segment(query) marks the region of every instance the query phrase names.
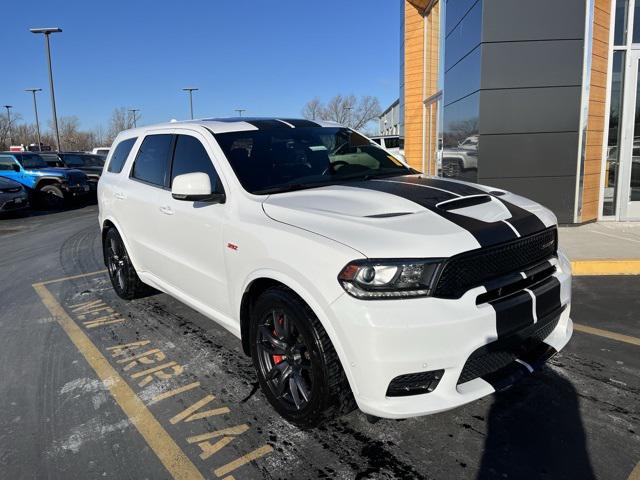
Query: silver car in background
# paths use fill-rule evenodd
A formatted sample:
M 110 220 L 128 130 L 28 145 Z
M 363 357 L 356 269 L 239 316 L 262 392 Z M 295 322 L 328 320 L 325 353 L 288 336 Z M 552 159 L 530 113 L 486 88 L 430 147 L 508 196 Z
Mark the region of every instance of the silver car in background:
M 19 183 L 12 180 L 0 177 L 0 213 L 3 213 L 23 210 L 29 207 L 29 203 L 28 194 L 24 187 Z

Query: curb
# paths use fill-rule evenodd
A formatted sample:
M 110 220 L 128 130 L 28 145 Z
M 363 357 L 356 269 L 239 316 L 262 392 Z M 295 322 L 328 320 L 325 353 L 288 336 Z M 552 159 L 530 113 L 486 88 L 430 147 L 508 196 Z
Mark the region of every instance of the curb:
M 640 259 L 594 259 L 592 260 L 579 260 L 571 261 L 572 273 L 575 276 L 588 276 L 627 275 L 640 275 Z

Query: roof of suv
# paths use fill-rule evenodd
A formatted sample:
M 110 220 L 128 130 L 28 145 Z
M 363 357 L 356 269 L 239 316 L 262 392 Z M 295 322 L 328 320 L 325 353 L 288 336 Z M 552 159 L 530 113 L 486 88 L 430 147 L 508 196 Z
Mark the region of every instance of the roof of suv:
M 205 127 L 215 134 L 239 131 L 257 130 L 277 128 L 328 127 L 340 127 L 340 124 L 334 122 L 302 119 L 271 117 L 232 117 L 230 118 L 209 118 L 179 121 L 175 121 L 141 127 L 135 129 L 129 130 L 129 132 L 138 131 L 143 132 L 151 128 L 159 128 L 163 127 L 170 128 L 182 125 L 196 125 Z

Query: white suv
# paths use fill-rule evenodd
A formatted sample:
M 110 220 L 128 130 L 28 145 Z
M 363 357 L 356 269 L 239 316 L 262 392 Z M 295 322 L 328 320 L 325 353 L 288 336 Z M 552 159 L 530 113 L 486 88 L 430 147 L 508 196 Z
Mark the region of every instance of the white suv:
M 98 187 L 104 258 L 116 293 L 131 300 L 152 286 L 176 298 L 215 321 L 241 339 L 244 352 L 252 357 L 261 388 L 268 400 L 283 417 L 296 425 L 311 426 L 356 407 L 373 417 L 404 418 L 448 410 L 512 385 L 518 378 L 535 370 L 567 343 L 572 333 L 570 311 L 571 266 L 558 247 L 555 215 L 538 204 L 502 190 L 421 175 L 359 133 L 333 123 L 303 120 L 240 118 L 176 122 L 123 131 L 115 140 Z

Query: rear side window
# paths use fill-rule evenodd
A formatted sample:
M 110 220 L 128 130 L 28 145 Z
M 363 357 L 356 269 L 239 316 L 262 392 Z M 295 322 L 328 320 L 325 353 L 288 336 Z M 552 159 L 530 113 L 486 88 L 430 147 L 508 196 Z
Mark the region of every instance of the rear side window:
M 116 173 L 120 173 L 133 146 L 137 138 L 131 138 L 122 141 L 117 145 L 109 163 L 107 170 L 109 172 Z
M 0 171 L 13 171 L 16 164 L 12 157 L 8 156 L 4 156 L 0 155 Z
M 166 185 L 168 162 L 174 135 L 168 134 L 159 134 L 157 135 L 150 135 L 145 137 L 137 154 L 132 170 L 131 177 L 154 185 L 162 186 Z
M 215 193 L 222 193 L 222 188 L 219 182 L 219 178 L 210 158 L 201 142 L 197 138 L 186 135 L 178 135 L 175 148 L 171 178 L 171 185 L 176 176 L 189 173 L 200 172 L 207 173 L 210 179 L 212 190 Z

